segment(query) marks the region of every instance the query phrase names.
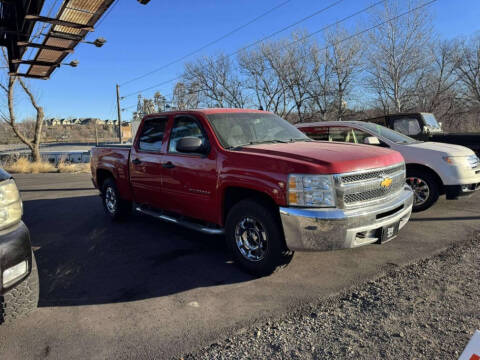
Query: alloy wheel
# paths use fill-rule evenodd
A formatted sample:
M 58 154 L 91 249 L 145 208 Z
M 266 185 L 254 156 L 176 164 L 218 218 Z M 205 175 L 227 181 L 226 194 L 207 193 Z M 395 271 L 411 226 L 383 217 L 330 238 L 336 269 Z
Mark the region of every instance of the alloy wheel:
M 235 241 L 238 249 L 244 258 L 252 262 L 261 261 L 265 256 L 268 243 L 267 234 L 262 224 L 257 220 L 251 217 L 244 217 L 239 220 L 235 228 Z
M 406 180 L 407 184 L 411 187 L 414 193 L 414 206 L 420 206 L 424 204 L 428 199 L 430 195 L 430 186 L 429 188 L 427 181 L 426 183 L 423 179 L 416 177 L 408 177 Z
M 116 194 L 115 190 L 111 187 L 110 186 L 106 189 L 105 196 L 105 204 L 108 211 L 112 214 L 114 214 L 116 210 L 117 200 Z

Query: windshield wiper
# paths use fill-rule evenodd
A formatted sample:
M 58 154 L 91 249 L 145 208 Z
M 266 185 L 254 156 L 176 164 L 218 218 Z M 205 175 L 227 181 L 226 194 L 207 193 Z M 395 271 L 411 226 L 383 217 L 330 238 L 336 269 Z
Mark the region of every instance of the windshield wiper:
M 270 140 L 252 141 L 251 141 L 247 143 L 228 147 L 225 149 L 232 150 L 239 150 L 244 147 L 246 146 L 262 144 L 273 143 L 271 144 L 278 143 L 291 143 L 299 141 L 305 141 L 309 142 L 314 141 L 314 140 L 306 138 L 307 139 L 301 138 L 303 139 L 295 139 L 291 138 L 293 139 L 284 140 L 274 139 Z

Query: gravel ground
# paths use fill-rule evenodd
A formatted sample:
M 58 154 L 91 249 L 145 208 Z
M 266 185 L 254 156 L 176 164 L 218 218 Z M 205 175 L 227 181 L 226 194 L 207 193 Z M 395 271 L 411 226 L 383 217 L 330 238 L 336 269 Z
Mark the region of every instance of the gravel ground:
M 287 314 L 281 319 L 265 321 L 250 328 L 242 329 L 235 336 L 221 340 L 194 353 L 184 355 L 181 359 L 326 359 L 457 359 L 475 330 L 480 328 L 480 233 L 476 233 L 473 238 L 458 246 L 450 248 L 431 258 L 399 268 L 393 267 L 388 273 L 374 281 L 367 282 L 339 295 L 302 308 Z

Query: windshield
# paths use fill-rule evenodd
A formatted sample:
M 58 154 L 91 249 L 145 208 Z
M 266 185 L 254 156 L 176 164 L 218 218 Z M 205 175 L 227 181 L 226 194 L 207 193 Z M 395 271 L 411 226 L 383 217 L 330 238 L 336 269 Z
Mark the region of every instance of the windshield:
M 267 113 L 219 113 L 208 115 L 208 119 L 214 130 L 217 137 L 224 148 L 230 149 L 243 146 L 264 143 L 278 143 L 300 141 L 312 141 L 303 133 L 285 120 L 273 114 Z
M 430 128 L 438 129 L 440 130 L 441 128 L 435 117 L 432 113 L 422 113 L 422 115 L 427 126 L 432 127 Z
M 419 141 L 398 132 L 392 130 L 381 125 L 366 122 L 361 125 L 379 137 L 385 138 L 397 144 L 407 144 L 418 143 Z

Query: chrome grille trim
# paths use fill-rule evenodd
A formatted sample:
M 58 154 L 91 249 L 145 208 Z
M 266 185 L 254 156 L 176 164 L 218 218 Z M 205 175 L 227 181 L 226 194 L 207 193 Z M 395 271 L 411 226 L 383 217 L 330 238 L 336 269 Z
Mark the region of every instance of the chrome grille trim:
M 380 169 L 375 169 L 346 174 L 341 174 L 341 180 L 343 184 L 362 181 L 370 179 L 374 179 L 379 176 L 390 175 L 400 171 L 405 170 L 405 164 L 396 165 Z
M 334 175 L 338 202 L 338 206 L 342 208 L 353 208 L 377 203 L 393 197 L 403 189 L 405 182 L 406 175 L 405 164 L 386 167 L 350 173 Z M 384 188 L 379 184 L 387 177 L 392 179 L 392 183 L 388 188 Z

